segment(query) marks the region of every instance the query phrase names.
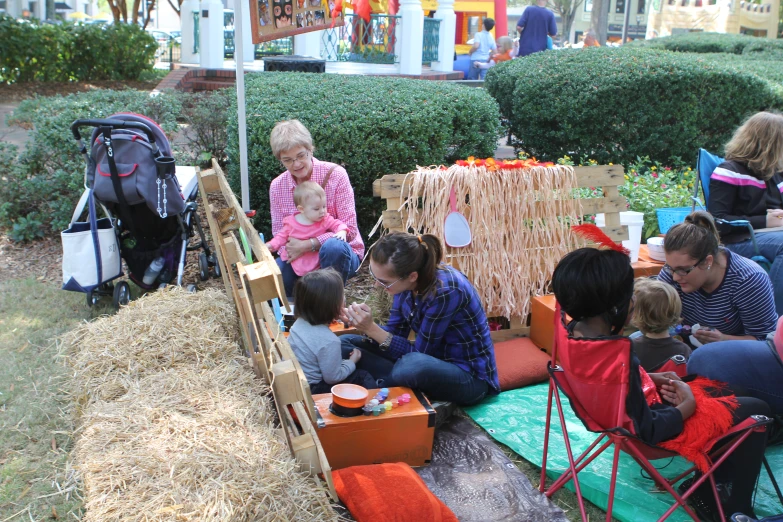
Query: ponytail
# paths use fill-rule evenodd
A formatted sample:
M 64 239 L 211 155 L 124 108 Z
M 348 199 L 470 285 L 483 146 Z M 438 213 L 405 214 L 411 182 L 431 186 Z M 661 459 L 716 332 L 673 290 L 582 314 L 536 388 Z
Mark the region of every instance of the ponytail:
M 384 265 L 390 263 L 393 270 L 398 277 L 405 278 L 415 271 L 418 275 L 415 291 L 419 293 L 427 291 L 437 279 L 437 270 L 443 258 L 443 250 L 439 238 L 430 234 L 416 235 L 400 232 L 390 234 L 383 237 L 373 246 L 371 253 L 371 259 L 377 263 Z
M 716 256 L 720 249 L 720 237 L 713 218 L 709 213 L 702 211 L 696 211 L 687 216 L 683 222 L 674 226 L 667 232 L 664 242 L 664 249 L 666 253 L 679 252 L 686 252 L 692 259 L 703 260 L 709 255 Z

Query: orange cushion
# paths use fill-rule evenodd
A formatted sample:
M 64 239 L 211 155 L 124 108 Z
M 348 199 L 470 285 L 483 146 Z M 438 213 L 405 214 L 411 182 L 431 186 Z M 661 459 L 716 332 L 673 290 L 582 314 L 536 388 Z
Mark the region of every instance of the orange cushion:
M 335 489 L 339 498 L 343 502 L 357 522 L 388 522 L 409 521 L 458 522 L 457 518 L 451 510 L 429 490 L 424 482 L 407 463 L 387 463 L 385 464 L 355 466 L 332 471 Z
M 545 381 L 548 377 L 547 363 L 551 358 L 534 344 L 529 338 L 522 337 L 494 344 L 496 364 L 501 391 L 506 391 Z

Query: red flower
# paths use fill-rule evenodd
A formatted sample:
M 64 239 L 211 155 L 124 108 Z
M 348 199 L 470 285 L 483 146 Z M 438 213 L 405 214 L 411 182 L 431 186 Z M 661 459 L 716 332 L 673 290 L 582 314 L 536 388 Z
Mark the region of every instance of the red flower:
M 658 178 L 658 173 L 654 172 L 651 173 L 652 177 L 657 178 Z
M 667 187 L 667 185 L 666 184 L 662 184 L 661 187 L 661 188 L 666 189 Z

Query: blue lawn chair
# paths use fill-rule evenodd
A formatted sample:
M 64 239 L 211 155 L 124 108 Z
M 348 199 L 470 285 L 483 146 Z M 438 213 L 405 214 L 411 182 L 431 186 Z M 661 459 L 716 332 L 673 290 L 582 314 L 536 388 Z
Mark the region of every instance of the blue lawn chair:
M 694 190 L 692 210 L 696 210 L 696 205 L 700 206 L 703 210 L 708 211 L 707 206 L 709 199 L 709 187 L 711 175 L 720 163 L 724 162 L 724 158 L 715 155 L 703 149 L 699 149 L 697 159 L 697 177 Z M 754 248 L 755 254 L 750 259 L 760 265 L 766 272 L 770 271 L 772 263 L 761 254 L 757 244 L 755 234 L 752 226 L 748 220 L 740 220 L 728 221 L 716 218 L 716 223 L 729 225 L 735 227 L 742 227 L 748 229 Z M 698 198 L 698 193 L 700 185 L 701 187 L 704 200 L 704 205 Z

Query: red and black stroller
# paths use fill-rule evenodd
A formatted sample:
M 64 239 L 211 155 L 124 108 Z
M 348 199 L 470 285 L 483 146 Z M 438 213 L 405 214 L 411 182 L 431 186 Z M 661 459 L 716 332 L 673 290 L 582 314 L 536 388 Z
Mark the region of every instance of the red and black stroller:
M 126 304 L 130 299 L 130 287 L 126 281 L 112 282 L 122 275 L 121 260 L 125 260 L 131 280 L 143 289 L 151 289 L 174 282 L 181 286 L 187 251 L 203 250 L 199 256 L 199 274 L 202 281 L 210 277 L 210 271 L 219 276 L 219 266 L 207 243 L 197 211 L 198 185 L 194 168 L 176 168 L 169 141 L 158 124 L 145 116 L 128 113 L 117 113 L 106 119 L 76 120 L 71 126 L 71 131 L 86 159 L 85 192 L 80 201 L 69 229 L 63 233 L 64 257 L 63 262 L 64 280 L 63 289 L 86 292 L 88 305 L 92 306 L 104 295 L 111 295 L 115 306 Z M 83 145 L 80 133 L 82 127 L 93 127 L 89 143 Z M 89 203 L 89 222 L 76 223 L 85 203 Z M 81 246 L 68 249 L 67 242 L 82 234 Z M 98 220 L 96 215 L 96 202 L 102 207 L 107 217 Z M 198 242 L 189 243 L 197 233 Z M 113 229 L 114 241 L 107 229 Z

